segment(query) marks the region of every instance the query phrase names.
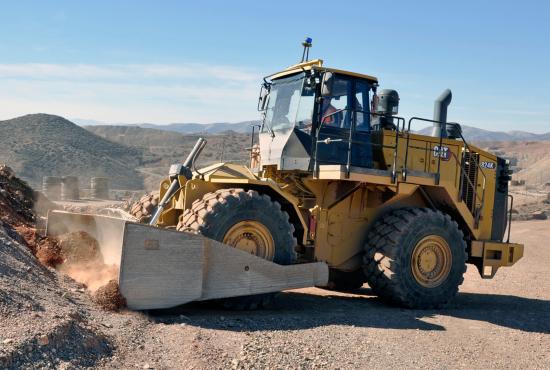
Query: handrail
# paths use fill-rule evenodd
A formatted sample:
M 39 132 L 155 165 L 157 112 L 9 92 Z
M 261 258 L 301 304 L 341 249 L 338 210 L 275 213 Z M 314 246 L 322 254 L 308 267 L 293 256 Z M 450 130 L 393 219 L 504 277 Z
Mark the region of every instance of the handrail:
M 409 119 L 407 126 L 407 130 L 405 131 L 405 119 L 397 116 L 391 116 L 396 122 L 395 129 L 396 133 L 394 145 L 386 145 L 371 142 L 367 143 L 360 141 L 353 140 L 353 134 L 356 129 L 356 117 L 358 112 L 375 116 L 385 116 L 382 114 L 359 110 L 355 110 L 348 108 L 344 108 L 322 117 L 319 111 L 319 126 L 316 133 L 315 164 L 315 169 L 318 177 L 318 157 L 319 153 L 318 149 L 318 145 L 323 143 L 328 144 L 336 141 L 348 143 L 346 167 L 346 177 L 350 177 L 352 150 L 353 144 L 366 145 L 378 145 L 384 148 L 390 148 L 394 150 L 393 160 L 391 173 L 392 183 L 397 181 L 396 171 L 399 146 L 399 140 L 401 132 L 406 132 L 405 156 L 402 168 L 402 176 L 404 181 L 406 181 L 408 166 L 409 149 L 421 149 L 426 150 L 426 148 L 417 148 L 410 145 L 411 127 L 412 121 L 420 121 L 434 123 L 443 123 L 439 121 L 418 117 L 413 117 Z M 484 207 L 486 191 L 487 176 L 481 167 L 478 159 L 472 154 L 469 159 L 476 169 L 476 173 L 481 173 L 482 179 L 482 192 L 481 197 L 477 190 L 478 180 L 475 185 L 466 172 L 464 164 L 465 160 L 465 153 L 469 153 L 474 154 L 464 137 L 461 131 L 457 130 L 459 136 L 462 141 L 462 150 L 463 156 L 462 160 L 452 151 L 449 152 L 459 166 L 460 170 L 459 186 L 458 193 L 459 201 L 463 201 L 463 183 L 465 178 L 473 190 L 474 202 L 471 211 L 475 219 L 475 225 L 477 226 Z M 327 118 L 344 111 L 348 112 L 345 116 L 350 112 L 354 114 L 350 117 L 347 139 L 327 140 L 319 140 L 321 132 L 325 124 L 324 122 Z M 435 182 L 437 186 L 440 182 L 441 172 L 442 151 L 444 131 L 439 134 L 437 170 L 435 174 Z M 458 125 L 458 123 L 451 122 L 446 125 Z M 480 202 L 480 208 L 476 207 L 476 202 Z
M 327 140 L 319 140 L 319 136 L 323 127 L 325 119 L 330 117 L 339 113 L 346 111 L 353 113 L 349 127 L 348 137 L 346 141 L 348 145 L 346 167 L 346 178 L 349 178 L 351 169 L 351 160 L 353 144 L 368 145 L 372 145 L 376 143 L 366 143 L 353 140 L 353 134 L 356 130 L 356 123 L 357 113 L 362 113 L 365 115 L 372 115 L 385 116 L 382 114 L 362 110 L 347 108 L 343 108 L 324 116 L 319 115 L 320 119 L 316 135 L 316 143 L 314 163 L 315 170 L 318 177 L 318 144 L 329 144 L 337 141 L 341 142 L 345 140 L 342 139 L 334 140 L 325 141 Z M 388 147 L 394 149 L 391 178 L 393 183 L 395 183 L 397 179 L 396 173 L 399 135 L 401 122 L 403 130 L 405 126 L 405 119 L 397 116 L 392 116 L 393 119 L 397 120 L 395 145 L 391 146 L 386 146 L 382 145 L 382 147 Z
M 486 176 L 478 161 L 475 156 L 471 156 L 470 160 L 474 162 L 477 173 L 481 173 L 483 178 L 482 185 L 482 195 L 480 200 L 477 192 L 477 184 L 473 184 L 467 175 L 463 166 L 464 158 L 461 162 L 456 155 L 451 150 L 451 153 L 460 166 L 461 174 L 459 188 L 459 193 L 460 201 L 462 201 L 462 186 L 463 178 L 467 179 L 470 185 L 474 190 L 475 199 L 480 201 L 481 205 L 478 211 L 474 203 L 474 210 L 471 210 L 473 213 L 476 220 L 476 225 L 477 225 L 484 206 L 485 195 L 486 191 Z M 403 168 L 403 178 L 406 180 L 408 156 L 410 145 L 410 133 L 411 124 L 414 120 L 435 123 L 442 123 L 444 122 L 418 117 L 413 117 L 409 119 L 407 130 L 407 141 L 405 151 L 405 162 Z M 438 155 L 438 162 L 436 176 L 436 184 L 439 184 L 441 167 L 441 151 L 443 135 L 444 131 L 441 131 L 439 136 Z M 461 130 L 457 130 L 463 144 L 463 153 L 469 152 L 470 153 L 474 153 L 463 136 Z M 459 126 L 459 124 L 454 122 L 450 122 L 445 125 L 450 125 Z

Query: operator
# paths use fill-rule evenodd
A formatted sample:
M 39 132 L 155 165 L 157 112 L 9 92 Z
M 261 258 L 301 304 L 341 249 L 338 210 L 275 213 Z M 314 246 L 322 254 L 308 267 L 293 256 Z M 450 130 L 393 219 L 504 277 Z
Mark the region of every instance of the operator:
M 341 114 L 331 103 L 332 97 L 327 97 L 323 99 L 321 110 L 322 114 L 322 124 L 329 125 L 335 127 L 339 127 L 342 119 Z

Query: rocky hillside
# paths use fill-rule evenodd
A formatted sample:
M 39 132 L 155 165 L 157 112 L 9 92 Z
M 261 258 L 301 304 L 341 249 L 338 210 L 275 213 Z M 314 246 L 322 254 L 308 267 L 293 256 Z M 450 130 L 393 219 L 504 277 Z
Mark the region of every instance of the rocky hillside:
M 479 143 L 481 146 L 494 153 L 510 159 L 514 168 L 513 180 L 525 180 L 526 184 L 536 186 L 541 185 L 550 184 L 550 141 L 502 141 L 500 142 L 485 142 Z
M 174 132 L 168 132 L 160 129 L 144 128 L 133 126 L 107 126 L 86 126 L 85 129 L 101 137 L 142 151 L 145 156 L 152 155 L 146 162 L 153 158 L 167 164 L 183 161 L 201 135 L 185 135 Z M 202 135 L 208 142 L 199 159 L 202 164 L 208 164 L 222 159 L 226 161 L 242 161 L 249 157 L 245 148 L 249 146 L 250 134 L 229 131 L 221 134 L 211 135 Z
M 165 177 L 171 164 L 183 162 L 193 147 L 200 135 L 187 135 L 156 129 L 131 126 L 86 126 L 85 128 L 94 134 L 126 146 L 130 146 L 142 152 L 144 161 L 141 167 L 137 168 L 144 180 L 146 190 L 156 189 L 161 179 Z M 249 155 L 246 149 L 250 144 L 250 135 L 229 131 L 223 134 L 207 135 L 201 135 L 207 138 L 207 144 L 198 160 L 197 166 L 203 166 L 222 161 L 244 164 L 248 162 Z
M 143 182 L 139 172 L 134 169 L 142 164 L 144 155 L 142 150 L 123 145 L 107 140 L 88 131 L 61 117 L 44 114 L 33 114 L 0 122 L 0 163 L 7 163 L 23 178 L 36 186 L 40 184 L 43 176 L 57 176 L 74 175 L 81 176 L 81 183 L 87 184 L 91 176 L 104 176 L 109 177 L 113 188 L 136 189 L 142 188 Z

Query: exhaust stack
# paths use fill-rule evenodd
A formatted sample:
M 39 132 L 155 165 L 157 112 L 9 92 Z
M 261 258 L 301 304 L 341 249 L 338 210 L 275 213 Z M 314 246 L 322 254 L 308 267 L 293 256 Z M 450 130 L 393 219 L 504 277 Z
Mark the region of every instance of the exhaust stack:
M 447 109 L 452 99 L 452 93 L 450 89 L 446 89 L 434 102 L 434 111 L 433 120 L 438 122 L 434 122 L 431 136 L 435 137 L 439 137 L 441 134 L 445 139 L 447 136 L 446 124 L 447 120 Z

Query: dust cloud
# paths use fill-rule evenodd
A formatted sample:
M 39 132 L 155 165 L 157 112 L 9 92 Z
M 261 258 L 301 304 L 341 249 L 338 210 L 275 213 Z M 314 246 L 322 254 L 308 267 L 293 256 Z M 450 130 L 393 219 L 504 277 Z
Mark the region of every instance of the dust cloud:
M 56 243 L 50 243 L 44 244 L 44 249 L 39 248 L 37 255 L 42 262 L 54 267 L 58 271 L 67 275 L 86 286 L 88 290 L 93 293 L 112 280 L 118 281 L 119 268 L 118 264 L 106 264 L 104 257 L 98 241 L 87 233 L 83 231 L 78 231 L 65 234 L 59 236 Z
M 100 288 L 108 283 L 112 280 L 118 281 L 119 266 L 113 265 L 109 265 L 99 262 L 94 262 L 92 263 L 71 263 L 58 265 L 57 270 L 69 276 L 75 280 L 85 285 L 90 292 L 94 293 Z

